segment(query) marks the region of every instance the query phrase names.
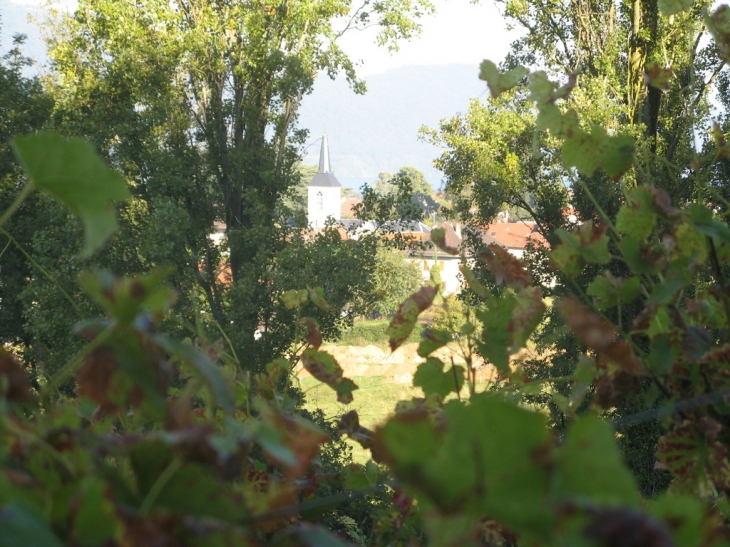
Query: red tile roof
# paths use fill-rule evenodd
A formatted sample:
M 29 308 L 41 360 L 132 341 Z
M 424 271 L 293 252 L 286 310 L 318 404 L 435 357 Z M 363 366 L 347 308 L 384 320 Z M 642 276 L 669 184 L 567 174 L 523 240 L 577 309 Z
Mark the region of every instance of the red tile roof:
M 547 247 L 547 242 L 537 229 L 537 224 L 533 222 L 508 222 L 506 223 L 497 223 L 489 225 L 484 231 L 485 235 L 491 237 L 504 246 L 509 249 L 525 249 L 529 241 L 538 246 L 542 245 Z

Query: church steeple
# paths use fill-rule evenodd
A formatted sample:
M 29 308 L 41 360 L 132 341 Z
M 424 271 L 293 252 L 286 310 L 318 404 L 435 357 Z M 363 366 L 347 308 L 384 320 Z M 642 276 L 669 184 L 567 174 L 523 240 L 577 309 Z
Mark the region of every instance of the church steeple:
M 341 217 L 341 190 L 342 186 L 331 171 L 330 159 L 327 135 L 323 135 L 322 139 L 318 171 L 308 185 L 308 224 L 315 228 L 322 228 L 330 217 L 339 221 Z
M 328 146 L 327 135 L 325 134 L 322 138 L 321 148 L 320 155 L 319 166 L 318 173 L 330 173 L 331 171 L 329 152 Z

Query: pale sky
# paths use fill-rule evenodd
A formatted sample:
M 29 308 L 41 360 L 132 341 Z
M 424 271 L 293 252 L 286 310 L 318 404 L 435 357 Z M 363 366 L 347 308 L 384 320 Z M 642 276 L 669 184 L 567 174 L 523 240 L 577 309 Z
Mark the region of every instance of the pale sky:
M 362 31 L 353 31 L 346 33 L 341 42 L 342 48 L 355 60 L 363 62 L 358 71 L 361 76 L 381 73 L 389 69 L 407 65 L 464 64 L 478 64 L 481 60 L 488 58 L 498 63 L 507 53 L 509 44 L 516 35 L 505 30 L 505 22 L 493 0 L 482 0 L 478 5 L 466 0 L 433 0 L 437 10 L 436 14 L 422 19 L 423 33 L 409 42 L 401 42 L 400 50 L 392 54 L 385 49 L 374 44 L 377 29 L 373 28 Z M 25 6 L 32 10 L 46 0 L 0 0 L 0 4 L 7 2 Z M 22 29 L 4 29 L 3 34 L 9 38 L 13 32 L 28 32 L 30 40 L 37 39 L 37 34 L 29 26 Z M 64 6 L 75 6 L 75 0 L 56 0 L 56 4 Z
M 479 64 L 485 57 L 498 63 L 506 56 L 510 43 L 518 34 L 506 30 L 505 21 L 493 0 L 482 0 L 479 5 L 471 3 L 467 0 L 435 0 L 436 14 L 422 19 L 423 33 L 410 41 L 401 43 L 400 50 L 392 54 L 385 48 L 376 46 L 374 42 L 377 29 L 372 28 L 362 32 L 356 31 L 350 32 L 343 36 L 342 48 L 355 60 L 362 60 L 363 64 L 359 72 L 363 76 L 380 73 L 392 68 L 409 65 L 460 64 Z

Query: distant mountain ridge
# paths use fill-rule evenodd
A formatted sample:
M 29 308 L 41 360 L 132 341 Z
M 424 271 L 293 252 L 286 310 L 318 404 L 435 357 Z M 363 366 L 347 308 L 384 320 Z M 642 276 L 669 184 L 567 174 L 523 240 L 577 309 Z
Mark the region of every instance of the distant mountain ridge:
M 345 186 L 359 187 L 361 183 L 376 178 L 379 172 L 395 172 L 402 166 L 412 166 L 423 172 L 434 187 L 438 187 L 442 175 L 431 163 L 442 153 L 438 148 L 418 140 L 418 130 L 423 125 L 435 128 L 441 119 L 452 117 L 467 110 L 470 99 L 484 95 L 486 84 L 478 79 L 478 65 L 451 64 L 426 66 L 405 66 L 364 78 L 368 88 L 366 95 L 355 95 L 342 77 L 333 81 L 326 76 L 318 77 L 312 94 L 304 98 L 300 112 L 299 127 L 310 129 L 310 142 L 314 142 L 326 131 L 329 136 L 332 166 L 337 176 Z M 20 32 L 29 34 L 24 53 L 42 63 L 47 62 L 46 52 L 37 27 L 26 20 L 29 14 L 40 15 L 40 10 L 30 5 L 15 3 L 11 0 L 0 0 L 0 56 L 11 47 L 13 34 Z M 306 163 L 317 165 L 319 146 L 315 144 L 307 150 Z
M 421 170 L 435 187 L 443 175 L 431 165 L 441 152 L 438 148 L 418 140 L 418 130 L 423 125 L 435 128 L 441 119 L 450 118 L 457 114 L 466 112 L 471 99 L 484 94 L 487 85 L 478 79 L 478 66 L 454 64 L 453 65 L 405 66 L 365 78 L 368 89 L 366 95 L 355 95 L 342 77 L 333 81 L 324 75 L 316 81 L 313 93 L 304 99 L 300 113 L 299 126 L 310 130 L 310 139 L 314 142 L 325 130 L 329 137 L 332 166 L 337 176 L 343 178 L 374 177 L 381 172 L 394 172 L 402 166 L 411 166 Z M 310 146 L 305 159 L 306 163 L 316 163 L 317 146 Z

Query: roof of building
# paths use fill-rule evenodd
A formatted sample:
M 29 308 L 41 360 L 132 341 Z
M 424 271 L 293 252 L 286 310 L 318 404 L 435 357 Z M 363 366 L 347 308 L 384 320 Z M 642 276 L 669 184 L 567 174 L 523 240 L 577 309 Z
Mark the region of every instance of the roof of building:
M 354 218 L 355 214 L 354 210 L 355 206 L 362 202 L 358 197 L 353 197 L 351 198 L 347 198 L 341 201 L 341 215 Z
M 486 241 L 486 236 L 494 240 L 509 249 L 525 249 L 529 242 L 538 245 L 546 245 L 547 243 L 544 237 L 539 233 L 536 222 L 503 222 L 489 225 L 484 231 L 484 242 L 488 244 L 494 241 Z
M 331 169 L 329 151 L 328 146 L 327 135 L 323 135 L 322 140 L 318 170 L 318 171 L 307 185 L 310 187 L 343 187 L 336 178 Z

